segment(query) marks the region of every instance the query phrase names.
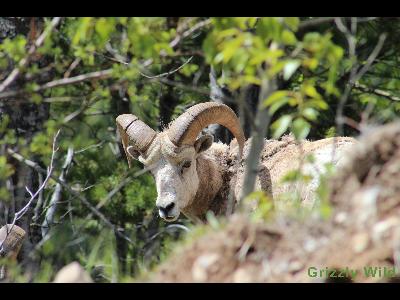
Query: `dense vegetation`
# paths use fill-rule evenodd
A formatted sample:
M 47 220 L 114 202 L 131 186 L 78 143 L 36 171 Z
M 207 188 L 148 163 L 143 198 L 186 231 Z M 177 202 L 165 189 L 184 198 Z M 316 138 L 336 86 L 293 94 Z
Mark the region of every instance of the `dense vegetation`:
M 129 170 L 116 130 L 115 119 L 119 114 L 131 112 L 155 129 L 161 129 L 191 105 L 209 100 L 214 88 L 210 84 L 210 72 L 215 71 L 224 102 L 232 106 L 243 119 L 252 120 L 256 111 L 264 111 L 268 117 L 265 136 L 275 139 L 290 131 L 299 139 L 316 139 L 338 135 L 358 135 L 370 126 L 394 121 L 400 115 L 400 74 L 398 70 L 400 18 L 313 18 L 309 17 L 221 18 L 143 18 L 88 18 L 0 18 L 0 225 L 12 222 L 16 212 L 21 210 L 46 179 L 46 169 L 51 163 L 54 137 L 57 136 L 53 173 L 46 186 L 31 202 L 26 212 L 16 223 L 27 231 L 28 235 L 19 257 L 20 263 L 14 281 L 50 281 L 61 267 L 72 261 L 79 261 L 97 282 L 113 282 L 129 280 L 158 263 L 170 252 L 175 242 L 186 233 L 181 227 L 166 224 L 159 219 L 155 206 L 156 193 L 153 179 L 149 173 L 140 173 L 142 166 L 137 162 Z M 250 124 L 247 136 L 256 131 L 259 124 Z M 175 223 L 191 226 L 189 221 L 182 218 Z M 61 180 L 61 193 L 57 196 L 57 186 Z M 36 163 L 35 168 L 23 158 Z

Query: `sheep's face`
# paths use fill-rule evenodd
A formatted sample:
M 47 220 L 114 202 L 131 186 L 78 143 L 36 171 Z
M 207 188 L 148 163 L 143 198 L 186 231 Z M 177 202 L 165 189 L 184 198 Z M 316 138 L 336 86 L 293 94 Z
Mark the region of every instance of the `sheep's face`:
M 160 217 L 169 222 L 175 221 L 179 216 L 181 211 L 191 204 L 194 199 L 199 187 L 199 179 L 197 171 L 196 159 L 200 153 L 208 149 L 213 144 L 213 137 L 209 135 L 204 135 L 197 139 L 193 146 L 186 145 L 181 147 L 177 147 L 171 143 L 166 135 L 159 134 L 150 147 L 146 159 L 139 155 L 138 157 L 131 154 L 134 158 L 138 158 L 151 172 L 155 180 L 158 197 L 157 195 L 156 205 L 159 210 Z

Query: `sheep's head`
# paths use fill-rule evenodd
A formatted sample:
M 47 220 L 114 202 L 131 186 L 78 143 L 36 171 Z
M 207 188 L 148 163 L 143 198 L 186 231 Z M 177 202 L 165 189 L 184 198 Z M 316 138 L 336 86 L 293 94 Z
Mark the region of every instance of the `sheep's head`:
M 214 123 L 222 125 L 229 129 L 235 136 L 239 145 L 239 153 L 241 157 L 245 140 L 238 118 L 228 106 L 212 102 L 207 102 L 193 106 L 171 123 L 169 127 L 160 133 L 156 132 L 132 114 L 125 114 L 117 117 L 117 124 L 128 161 L 129 167 L 132 159 L 136 159 L 143 163 L 151 172 L 155 179 L 158 196 L 156 202 L 160 217 L 167 221 L 175 221 L 179 216 L 180 212 L 184 211 L 186 207 L 192 204 L 199 187 L 199 179 L 197 171 L 197 157 L 211 146 L 213 142 L 213 137 L 209 135 L 198 136 L 202 129 L 209 125 Z

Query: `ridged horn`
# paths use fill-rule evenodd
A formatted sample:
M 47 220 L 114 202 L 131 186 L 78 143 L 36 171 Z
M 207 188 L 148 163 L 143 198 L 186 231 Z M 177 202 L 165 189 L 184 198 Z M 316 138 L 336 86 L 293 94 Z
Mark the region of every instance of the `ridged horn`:
M 0 230 L 0 257 L 10 256 L 16 258 L 22 245 L 23 241 L 25 237 L 26 233 L 20 226 L 14 225 L 9 224 L 4 226 Z
M 120 133 L 121 138 L 123 146 L 128 162 L 129 167 L 131 167 L 131 158 L 127 151 L 127 147 L 131 145 L 136 150 L 141 153 L 145 153 L 157 134 L 155 131 L 133 114 L 121 114 L 116 119 L 117 127 Z
M 168 130 L 168 136 L 172 143 L 173 143 L 177 146 L 186 145 L 193 145 L 198 135 L 202 129 L 211 124 L 219 124 L 230 130 L 237 140 L 239 147 L 239 155 L 242 156 L 245 141 L 245 137 L 238 118 L 232 109 L 227 106 L 226 105 L 214 102 L 206 102 L 195 105 L 191 107 L 174 121 L 171 124 Z

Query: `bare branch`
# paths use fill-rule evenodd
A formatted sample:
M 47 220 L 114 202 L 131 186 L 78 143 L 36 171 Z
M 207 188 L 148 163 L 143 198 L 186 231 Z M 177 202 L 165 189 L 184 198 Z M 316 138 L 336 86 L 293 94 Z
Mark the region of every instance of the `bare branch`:
M 378 42 L 373 50 L 369 56 L 366 62 L 359 72 L 358 72 L 354 78 L 354 81 L 350 83 L 353 83 L 357 81 L 368 71 L 372 64 L 373 63 L 380 52 L 384 44 L 385 39 L 386 41 L 387 34 L 384 33 L 380 35 Z
M 393 95 L 386 91 L 379 89 L 372 88 L 368 87 L 367 86 L 356 82 L 354 85 L 354 88 L 361 90 L 362 92 L 371 93 L 376 95 L 381 96 L 393 101 L 400 101 L 400 97 Z
M 259 157 L 264 145 L 264 140 L 270 120 L 270 115 L 267 108 L 263 105 L 264 101 L 272 92 L 276 90 L 276 79 L 272 79 L 264 78 L 262 81 L 261 88 L 259 96 L 258 104 L 258 108 L 255 120 L 256 129 L 253 129 L 250 149 L 247 158 L 243 185 L 240 198 L 243 199 L 254 190 L 254 187 L 259 165 Z M 244 201 L 240 201 L 241 204 Z
M 89 80 L 96 79 L 102 79 L 109 78 L 112 74 L 113 69 L 105 69 L 107 70 L 97 71 L 93 72 L 79 75 L 74 77 L 60 79 L 49 82 L 42 85 L 33 89 L 33 92 L 37 92 L 48 89 L 67 85 L 74 84 Z M 14 97 L 18 95 L 25 93 L 23 90 L 15 90 L 17 91 L 12 91 L 0 93 L 0 99 Z
M 81 61 L 81 58 L 76 58 L 71 64 L 66 72 L 65 71 L 64 78 L 69 78 L 69 77 L 71 73 L 78 65 Z
M 308 20 L 302 21 L 299 26 L 299 29 L 305 29 L 309 27 L 316 26 L 334 21 L 336 17 L 321 17 L 319 18 L 315 18 Z M 358 18 L 357 23 L 368 22 L 379 18 L 377 17 L 366 17 L 364 18 Z
M 349 52 L 348 56 L 352 64 L 350 72 L 350 76 L 349 81 L 346 85 L 345 89 L 339 101 L 338 107 L 336 113 L 336 117 L 335 119 L 338 130 L 338 135 L 343 135 L 343 112 L 345 104 L 346 103 L 352 88 L 352 83 L 355 82 L 354 78 L 356 77 L 357 71 L 357 63 L 358 65 L 356 54 L 356 40 L 355 36 L 356 32 L 356 28 L 352 25 L 352 29 L 351 33 L 343 23 L 341 18 L 335 18 L 335 23 L 337 27 L 345 36 L 348 42 Z M 332 158 L 333 159 L 335 155 L 336 147 L 333 147 Z M 352 22 L 353 23 L 357 21 L 356 19 L 353 19 Z M 334 139 L 334 144 L 336 141 Z
M 302 21 L 299 25 L 299 29 L 304 29 L 308 27 L 314 26 L 326 23 L 333 21 L 334 21 L 335 17 L 322 17 L 320 18 L 315 18 L 308 20 Z
M 38 197 L 38 200 L 34 209 L 34 215 L 32 219 L 34 221 L 38 220 L 39 216 L 43 203 L 43 190 L 42 190 Z M 38 174 L 39 186 L 42 185 L 43 181 L 43 174 L 39 173 Z
M 186 62 L 177 68 L 168 72 L 163 73 L 158 75 L 152 75 L 152 76 L 144 74 L 142 71 L 139 71 L 139 73 L 143 76 L 147 78 L 152 79 L 163 77 L 166 77 L 180 70 L 181 69 L 192 60 L 193 56 L 191 56 Z
M 183 39 L 189 36 L 196 31 L 211 24 L 211 19 L 207 19 L 205 20 L 200 22 L 196 24 L 192 27 L 186 31 L 181 35 L 178 34 L 173 41 L 170 42 L 169 46 L 173 48 Z
M 100 147 L 104 145 L 103 144 L 106 142 L 103 140 L 99 142 L 99 143 L 91 145 L 79 150 L 75 151 L 74 154 L 78 154 L 83 152 L 89 149 L 94 148 Z
M 57 183 L 53 194 L 50 200 L 49 207 L 46 213 L 45 218 L 41 226 L 42 238 L 46 236 L 47 235 L 50 228 L 50 226 L 53 222 L 54 217 L 57 205 L 61 197 L 61 195 L 62 187 L 60 183 Z M 70 165 L 71 165 L 74 153 L 73 148 L 71 145 L 68 149 L 64 164 L 62 168 L 61 175 L 60 173 L 59 179 L 61 182 L 65 182 L 65 178 L 69 170 Z

